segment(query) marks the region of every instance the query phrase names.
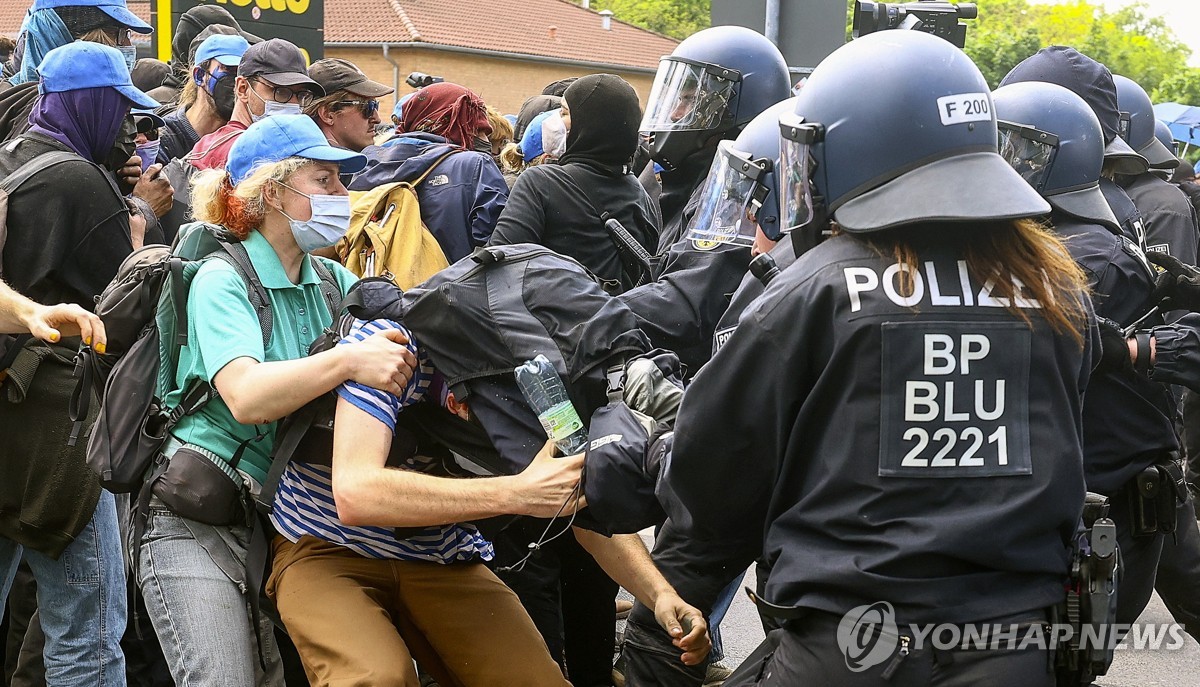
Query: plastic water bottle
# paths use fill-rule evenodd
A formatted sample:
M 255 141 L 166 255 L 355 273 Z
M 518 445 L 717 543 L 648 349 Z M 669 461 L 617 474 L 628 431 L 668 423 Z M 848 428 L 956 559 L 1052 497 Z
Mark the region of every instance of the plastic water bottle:
M 554 443 L 559 456 L 573 455 L 583 451 L 588 441 L 587 431 L 571 401 L 561 379 L 547 357 L 539 355 L 515 369 L 516 379 L 529 405 L 537 415 L 548 436 Z

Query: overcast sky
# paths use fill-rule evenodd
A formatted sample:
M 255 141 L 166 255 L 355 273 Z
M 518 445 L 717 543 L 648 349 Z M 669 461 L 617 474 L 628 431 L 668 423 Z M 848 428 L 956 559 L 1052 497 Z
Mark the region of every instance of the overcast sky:
M 1190 62 L 1192 66 L 1200 67 L 1200 0 L 1141 0 L 1141 4 L 1145 5 L 1148 13 L 1154 16 L 1164 17 L 1172 27 L 1177 37 L 1189 46 L 1192 51 Z M 1111 10 L 1130 4 L 1127 0 L 1103 0 L 1106 7 Z M 1052 3 L 1062 0 L 1033 0 L 1037 2 Z

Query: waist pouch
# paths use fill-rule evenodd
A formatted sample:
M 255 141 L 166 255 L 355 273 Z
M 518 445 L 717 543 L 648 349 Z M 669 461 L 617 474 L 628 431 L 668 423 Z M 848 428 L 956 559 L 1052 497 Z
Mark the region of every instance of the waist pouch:
M 1126 487 L 1132 517 L 1132 532 L 1134 536 L 1145 537 L 1161 534 L 1175 534 L 1177 523 L 1176 509 L 1179 504 L 1186 502 L 1188 492 L 1184 472 L 1175 452 L 1169 452 L 1135 476 Z
M 185 444 L 166 459 L 166 468 L 153 483 L 151 493 L 178 515 L 202 523 L 215 526 L 245 525 L 248 521 L 249 511 L 248 491 L 244 482 L 233 468 L 224 464 L 218 465 L 217 460 Z

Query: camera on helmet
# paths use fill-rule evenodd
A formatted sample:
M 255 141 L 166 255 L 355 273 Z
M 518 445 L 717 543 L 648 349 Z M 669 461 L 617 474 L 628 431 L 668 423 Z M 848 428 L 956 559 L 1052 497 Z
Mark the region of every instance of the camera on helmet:
M 959 20 L 978 18 L 978 7 L 972 3 L 955 4 L 938 0 L 923 0 L 902 4 L 893 4 L 856 0 L 853 18 L 853 36 L 857 38 L 873 32 L 889 29 L 904 29 L 920 31 L 944 38 L 959 48 L 964 48 L 967 26 Z
M 445 81 L 444 77 L 431 75 L 419 72 L 411 72 L 406 79 L 406 83 L 411 87 L 415 89 L 423 88 L 431 85 L 435 83 L 441 83 Z

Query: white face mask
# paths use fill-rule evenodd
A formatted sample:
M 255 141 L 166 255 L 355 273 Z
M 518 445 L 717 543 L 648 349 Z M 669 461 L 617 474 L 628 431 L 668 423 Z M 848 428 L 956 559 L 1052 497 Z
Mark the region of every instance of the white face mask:
M 302 114 L 301 106 L 297 103 L 280 103 L 273 101 L 266 101 L 251 87 L 250 92 L 257 98 L 264 103 L 264 111 L 262 115 L 256 115 L 251 113 L 252 122 L 256 122 L 271 116 L 283 114 Z
M 294 220 L 281 210 L 281 214 L 288 218 L 293 236 L 301 250 L 308 253 L 335 245 L 347 232 L 350 224 L 351 210 L 349 195 L 340 196 L 303 193 L 288 185 L 278 182 L 284 187 L 310 200 L 311 216 L 309 220 Z
M 542 123 L 543 152 L 550 157 L 556 159 L 560 158 L 565 154 L 568 130 L 561 116 L 561 109 L 547 117 Z

